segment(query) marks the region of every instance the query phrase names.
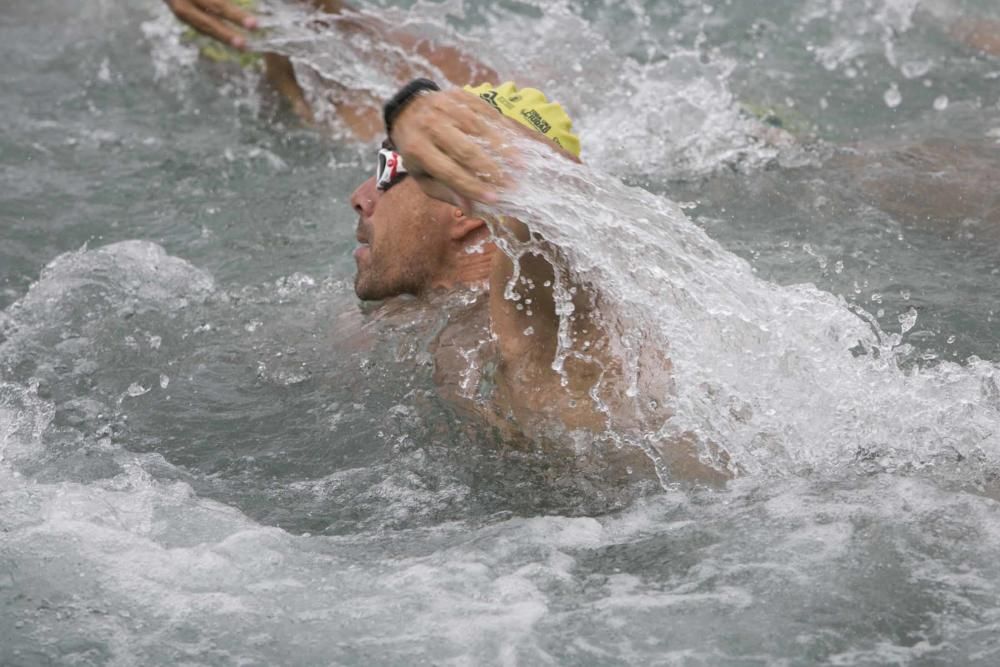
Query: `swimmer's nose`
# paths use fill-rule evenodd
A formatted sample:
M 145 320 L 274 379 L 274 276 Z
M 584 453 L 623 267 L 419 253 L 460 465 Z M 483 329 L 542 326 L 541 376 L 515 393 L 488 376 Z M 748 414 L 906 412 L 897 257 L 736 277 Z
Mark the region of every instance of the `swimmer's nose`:
M 373 214 L 377 197 L 377 190 L 375 186 L 375 178 L 371 177 L 362 183 L 352 194 L 350 200 L 353 209 L 361 216 L 365 218 L 369 217 Z

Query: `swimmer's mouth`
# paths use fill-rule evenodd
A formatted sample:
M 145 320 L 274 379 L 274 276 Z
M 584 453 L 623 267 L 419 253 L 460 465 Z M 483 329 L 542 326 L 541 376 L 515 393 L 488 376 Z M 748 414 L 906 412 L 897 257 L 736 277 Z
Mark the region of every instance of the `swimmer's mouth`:
M 359 244 L 365 246 L 369 246 L 370 244 L 369 234 L 366 233 L 367 231 L 360 222 L 356 230 L 356 239 Z
M 370 252 L 370 236 L 367 232 L 369 231 L 360 220 L 356 230 L 356 239 L 359 245 L 355 249 L 353 253 L 355 259 L 360 259 L 367 256 Z

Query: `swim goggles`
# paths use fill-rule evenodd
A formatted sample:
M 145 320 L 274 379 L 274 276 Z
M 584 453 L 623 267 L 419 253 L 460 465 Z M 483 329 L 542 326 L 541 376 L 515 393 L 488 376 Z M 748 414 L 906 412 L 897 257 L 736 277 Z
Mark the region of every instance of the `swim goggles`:
M 378 158 L 376 176 L 376 188 L 381 191 L 386 191 L 391 187 L 403 179 L 407 174 L 402 158 L 393 148 L 387 140 L 378 151 Z

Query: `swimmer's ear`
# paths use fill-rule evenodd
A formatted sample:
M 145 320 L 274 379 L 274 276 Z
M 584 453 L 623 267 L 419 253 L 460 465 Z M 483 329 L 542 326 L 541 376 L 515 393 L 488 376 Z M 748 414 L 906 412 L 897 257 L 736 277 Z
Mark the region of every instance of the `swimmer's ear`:
M 461 240 L 481 229 L 486 227 L 485 221 L 479 218 L 466 215 L 464 211 L 460 208 L 456 208 L 452 210 L 450 225 L 450 236 L 452 240 L 457 241 Z

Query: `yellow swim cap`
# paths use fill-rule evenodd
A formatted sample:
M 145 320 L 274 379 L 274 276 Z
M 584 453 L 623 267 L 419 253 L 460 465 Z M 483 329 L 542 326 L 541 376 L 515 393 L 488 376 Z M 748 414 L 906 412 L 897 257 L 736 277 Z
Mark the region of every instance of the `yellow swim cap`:
M 484 83 L 477 86 L 465 86 L 464 90 L 479 97 L 489 103 L 504 115 L 531 129 L 538 131 L 578 158 L 580 154 L 580 140 L 572 131 L 572 121 L 561 106 L 557 103 L 548 101 L 542 92 L 533 88 L 517 89 L 513 82 L 507 82 L 495 87 L 488 83 Z

